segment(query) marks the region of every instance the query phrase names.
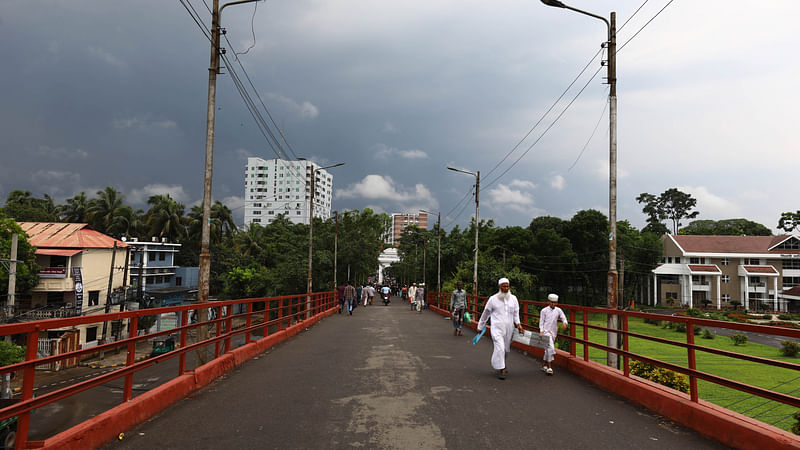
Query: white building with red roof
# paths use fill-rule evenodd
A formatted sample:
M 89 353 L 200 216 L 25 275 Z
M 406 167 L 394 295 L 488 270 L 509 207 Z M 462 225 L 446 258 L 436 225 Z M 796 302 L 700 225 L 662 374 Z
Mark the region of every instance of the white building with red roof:
M 22 320 L 40 319 L 105 313 L 110 287 L 112 292 L 124 286 L 124 269 L 128 244 L 91 229 L 84 223 L 57 223 L 19 222 L 20 227 L 27 233 L 30 244 L 35 247 L 36 262 L 41 267 L 39 284 L 32 290 L 30 297 L 20 299 L 16 315 Z M 102 323 L 80 326 L 80 345 L 91 344 L 102 339 Z
M 707 301 L 718 308 L 737 302 L 747 309 L 762 307 L 777 311 L 800 310 L 800 237 L 791 235 L 771 236 L 712 236 L 690 235 L 665 235 L 662 239 L 664 254 L 661 265 L 654 269 L 654 297 L 663 304 L 672 301 L 690 307 L 696 307 Z

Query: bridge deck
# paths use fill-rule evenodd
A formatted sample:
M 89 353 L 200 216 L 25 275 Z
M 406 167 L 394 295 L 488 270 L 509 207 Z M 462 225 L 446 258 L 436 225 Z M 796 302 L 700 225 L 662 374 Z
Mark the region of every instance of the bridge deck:
M 507 360 L 509 375 L 505 381 L 496 378 L 490 365 L 491 342 L 487 335 L 475 347 L 471 343 L 474 332 L 466 328 L 463 337 L 454 337 L 451 322 L 427 310 L 418 315 L 395 298 L 390 306 L 358 307 L 352 316 L 336 314 L 242 366 L 194 396 L 177 403 L 153 419 L 126 433 L 124 439 L 106 446 L 110 448 L 403 448 L 694 448 L 723 448 L 698 434 L 599 389 L 580 378 L 561 370 L 550 378 L 539 370 L 540 362 L 513 349 Z

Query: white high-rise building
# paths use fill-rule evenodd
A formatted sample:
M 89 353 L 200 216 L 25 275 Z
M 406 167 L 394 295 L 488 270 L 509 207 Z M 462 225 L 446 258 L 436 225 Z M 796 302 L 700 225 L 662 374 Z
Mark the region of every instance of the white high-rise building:
M 275 158 L 268 160 L 249 156 L 245 170 L 245 205 L 244 220 L 245 226 L 255 223 L 266 225 L 272 222 L 278 215 L 282 214 L 295 223 L 309 224 L 309 207 L 311 188 L 311 178 L 316 170 L 313 216 L 325 220 L 331 217 L 332 187 L 333 181 L 332 176 L 325 170 L 317 170 L 320 166 L 308 160 L 289 161 Z

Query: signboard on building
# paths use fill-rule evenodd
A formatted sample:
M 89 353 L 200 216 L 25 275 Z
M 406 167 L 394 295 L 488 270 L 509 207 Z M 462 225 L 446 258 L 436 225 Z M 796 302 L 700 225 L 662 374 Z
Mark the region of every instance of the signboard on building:
M 82 273 L 80 267 L 72 267 L 72 275 L 74 280 L 75 290 L 75 301 L 76 315 L 80 316 L 82 314 L 83 292 Z
M 41 267 L 39 273 L 39 278 L 67 278 L 67 267 Z

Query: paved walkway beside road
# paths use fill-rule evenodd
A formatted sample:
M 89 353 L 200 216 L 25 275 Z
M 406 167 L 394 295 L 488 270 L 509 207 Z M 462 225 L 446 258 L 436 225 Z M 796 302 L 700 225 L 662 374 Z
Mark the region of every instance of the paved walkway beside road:
M 108 444 L 107 448 L 133 449 L 304 448 L 517 448 L 612 448 L 616 449 L 669 448 L 723 448 L 693 432 L 604 391 L 567 372 L 557 370 L 551 378 L 539 370 L 540 361 L 513 350 L 507 359 L 508 379 L 499 381 L 490 366 L 491 340 L 487 335 L 474 347 L 471 342 L 475 332 L 467 328 L 461 337 L 453 336 L 451 322 L 428 310 L 419 315 L 395 297 L 389 306 L 358 307 L 352 316 L 336 314 L 241 366 L 197 394 L 179 402 L 152 419 L 125 433 L 121 440 Z

